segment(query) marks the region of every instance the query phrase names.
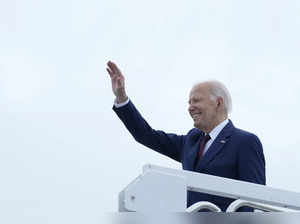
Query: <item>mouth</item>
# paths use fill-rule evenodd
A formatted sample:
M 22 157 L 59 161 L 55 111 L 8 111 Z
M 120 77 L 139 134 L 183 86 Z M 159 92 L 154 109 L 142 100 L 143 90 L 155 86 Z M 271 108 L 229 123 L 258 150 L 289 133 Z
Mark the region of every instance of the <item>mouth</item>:
M 199 117 L 200 119 L 200 117 L 202 113 L 194 113 L 190 116 L 194 119 L 192 120 L 197 120 Z

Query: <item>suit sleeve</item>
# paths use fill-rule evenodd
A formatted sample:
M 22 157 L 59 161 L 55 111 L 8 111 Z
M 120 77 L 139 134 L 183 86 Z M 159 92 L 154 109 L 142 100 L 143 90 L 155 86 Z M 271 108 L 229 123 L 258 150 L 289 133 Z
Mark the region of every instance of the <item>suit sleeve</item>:
M 184 136 L 180 136 L 175 134 L 166 133 L 162 131 L 152 129 L 151 127 L 145 120 L 138 111 L 130 100 L 129 103 L 123 107 L 117 108 L 114 105 L 113 109 L 129 131 L 136 141 L 148 147 L 177 161 L 181 163 L 182 155 L 182 151 L 184 143 Z
M 260 141 L 257 136 L 253 135 L 250 135 L 249 137 L 242 142 L 241 147 L 238 154 L 238 171 L 239 179 L 245 181 L 265 185 L 266 183 L 265 170 L 265 159 L 264 157 L 262 145 Z

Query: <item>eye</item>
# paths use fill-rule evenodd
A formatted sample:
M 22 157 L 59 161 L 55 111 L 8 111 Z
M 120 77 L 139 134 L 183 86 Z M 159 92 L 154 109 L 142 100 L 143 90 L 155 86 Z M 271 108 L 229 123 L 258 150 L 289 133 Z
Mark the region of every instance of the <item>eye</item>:
M 188 102 L 189 104 L 193 104 L 197 103 L 201 101 L 201 98 L 191 98 Z

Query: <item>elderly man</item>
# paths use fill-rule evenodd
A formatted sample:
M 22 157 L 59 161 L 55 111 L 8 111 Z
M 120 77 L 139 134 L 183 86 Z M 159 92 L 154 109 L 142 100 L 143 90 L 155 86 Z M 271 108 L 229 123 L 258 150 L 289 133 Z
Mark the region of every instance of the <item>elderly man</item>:
M 113 109 L 125 125 L 136 141 L 152 149 L 181 163 L 184 170 L 186 170 L 228 178 L 260 184 L 265 184 L 265 161 L 262 146 L 257 136 L 253 134 L 237 128 L 233 124 L 228 118 L 228 114 L 231 109 L 231 98 L 229 93 L 225 86 L 221 83 L 216 81 L 210 81 L 197 84 L 191 90 L 189 98 L 189 106 L 188 110 L 194 122 L 194 128 L 189 131 L 186 135 L 178 135 L 152 129 L 150 125 L 146 122 L 127 96 L 125 90 L 125 84 L 124 77 L 115 63 L 109 61 L 107 70 L 110 76 L 112 83 L 112 90 L 116 97 L 115 103 Z M 188 191 L 187 207 L 199 201 L 208 201 L 217 205 L 224 211 L 233 200 L 231 199 L 212 195 Z M 254 211 L 248 208 L 243 208 L 238 211 Z

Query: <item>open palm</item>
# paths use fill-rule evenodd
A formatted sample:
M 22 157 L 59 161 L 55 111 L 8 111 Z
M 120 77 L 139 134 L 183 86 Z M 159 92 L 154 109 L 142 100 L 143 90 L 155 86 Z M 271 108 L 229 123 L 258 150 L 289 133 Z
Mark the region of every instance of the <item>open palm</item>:
M 110 61 L 107 64 L 108 68 L 106 68 L 106 69 L 110 76 L 112 84 L 112 88 L 113 92 L 117 98 L 118 101 L 122 101 L 126 99 L 127 97 L 125 91 L 125 80 L 120 70 L 115 63 L 114 63 Z

